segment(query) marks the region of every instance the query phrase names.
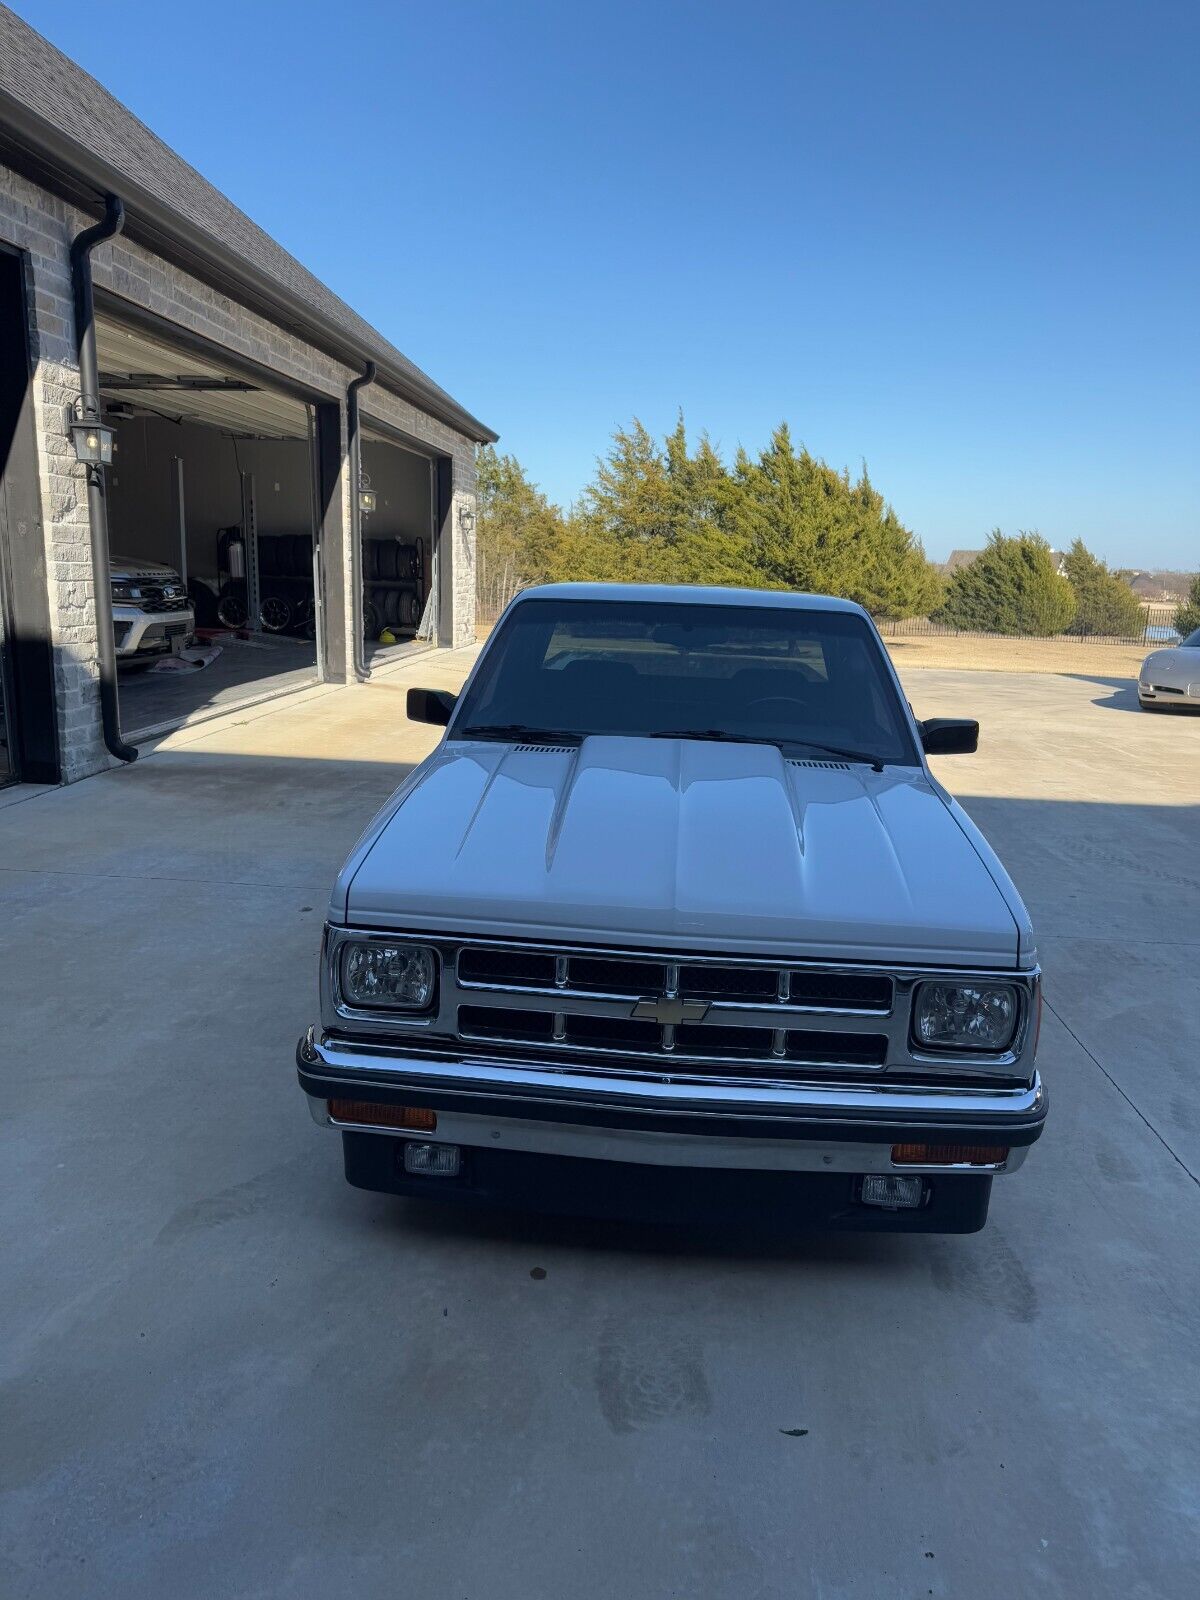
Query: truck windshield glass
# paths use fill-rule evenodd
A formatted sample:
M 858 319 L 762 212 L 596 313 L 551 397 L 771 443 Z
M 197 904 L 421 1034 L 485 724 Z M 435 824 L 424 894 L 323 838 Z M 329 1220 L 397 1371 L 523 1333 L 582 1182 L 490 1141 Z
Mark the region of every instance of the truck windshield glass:
M 919 765 L 903 710 L 874 633 L 860 616 L 832 610 L 627 601 L 529 599 L 515 606 L 488 648 L 453 725 L 453 737 L 490 737 L 547 734 L 721 738 L 778 743 L 817 757 L 834 749 L 873 761 Z

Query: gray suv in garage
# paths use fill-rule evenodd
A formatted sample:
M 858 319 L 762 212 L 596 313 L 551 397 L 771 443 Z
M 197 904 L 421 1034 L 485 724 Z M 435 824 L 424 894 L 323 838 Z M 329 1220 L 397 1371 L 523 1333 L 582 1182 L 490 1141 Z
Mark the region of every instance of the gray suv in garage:
M 110 559 L 110 576 L 115 648 L 119 664 L 148 664 L 159 657 L 176 653 L 193 640 L 195 629 L 195 614 L 183 581 L 175 570 L 161 563 L 112 555 Z

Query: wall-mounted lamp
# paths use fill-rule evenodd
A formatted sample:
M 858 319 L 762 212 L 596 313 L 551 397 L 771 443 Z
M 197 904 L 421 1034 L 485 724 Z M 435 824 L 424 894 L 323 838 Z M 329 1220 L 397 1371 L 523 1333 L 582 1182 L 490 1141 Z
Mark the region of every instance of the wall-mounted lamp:
M 469 537 L 473 534 L 476 524 L 476 513 L 470 506 L 461 506 L 459 512 L 459 525 L 464 535 Z
M 114 429 L 100 420 L 95 402 L 87 403 L 81 395 L 74 403 L 69 425 L 77 461 L 90 466 L 108 466 L 112 461 L 114 446 Z
M 360 469 L 357 496 L 357 501 L 360 514 L 370 514 L 375 512 L 377 508 L 377 494 L 371 487 L 369 475 Z

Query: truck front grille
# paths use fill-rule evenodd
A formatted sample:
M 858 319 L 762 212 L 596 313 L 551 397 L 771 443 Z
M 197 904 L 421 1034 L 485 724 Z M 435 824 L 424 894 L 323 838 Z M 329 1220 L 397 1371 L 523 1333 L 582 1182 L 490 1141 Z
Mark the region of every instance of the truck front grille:
M 531 1044 L 563 1050 L 653 1058 L 661 1072 L 671 1072 L 673 1063 L 696 1065 L 700 1063 L 760 1063 L 770 1077 L 787 1077 L 789 1067 L 835 1065 L 878 1069 L 886 1064 L 887 1035 L 818 1030 L 778 1030 L 722 1024 L 682 1024 L 675 1027 L 638 1019 L 471 1005 L 458 1008 L 458 1033 L 464 1039 L 512 1044 Z
M 547 953 L 510 948 L 464 946 L 458 953 L 457 975 L 459 986 L 605 995 L 632 999 L 668 992 L 699 1001 L 801 1006 L 805 1008 L 887 1014 L 893 1005 L 893 983 L 887 976 L 713 962 L 676 964 L 652 958 Z
M 138 606 L 142 611 L 154 614 L 183 611 L 191 604 L 185 592 L 169 597 L 161 588 L 146 587 L 141 590 L 141 600 L 131 603 Z
M 711 958 L 674 958 L 651 954 L 470 944 L 455 951 L 452 981 L 457 992 L 456 1031 L 463 1040 L 537 1047 L 539 1055 L 615 1056 L 666 1075 L 727 1071 L 777 1080 L 814 1066 L 880 1070 L 887 1065 L 895 983 L 884 974 Z

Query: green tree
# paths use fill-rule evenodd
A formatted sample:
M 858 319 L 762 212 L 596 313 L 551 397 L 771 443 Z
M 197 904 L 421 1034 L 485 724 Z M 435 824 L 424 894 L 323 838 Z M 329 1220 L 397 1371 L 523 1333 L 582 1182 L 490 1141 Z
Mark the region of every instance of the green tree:
M 923 614 L 939 602 L 940 582 L 916 537 L 902 524 L 871 483 L 865 467 L 856 483 L 793 443 L 787 424 L 781 424 L 756 460 L 740 451 L 735 464 L 730 526 L 748 550 L 761 582 L 769 587 L 839 595 L 854 599 L 878 616 L 895 617 Z
M 865 467 L 856 482 L 793 445 L 785 424 L 755 460 L 740 451 L 732 471 L 705 435 L 692 445 L 682 418 L 660 444 L 639 420 L 616 432 L 580 502 L 565 518 L 536 488 L 515 460 L 486 446 L 479 451 L 481 599 L 495 604 L 491 590 L 520 582 L 563 580 L 670 582 L 805 590 L 852 597 L 880 618 L 926 614 L 939 603 L 943 585 L 920 545 L 869 480 Z
M 556 577 L 564 531 L 562 514 L 530 480 L 520 463 L 510 455 L 500 455 L 492 445 L 483 445 L 476 452 L 478 507 L 477 538 L 478 590 L 482 599 L 493 606 L 504 602 L 520 585 Z
M 956 571 L 951 580 L 936 618 L 960 629 L 1010 635 L 1052 636 L 1063 632 L 1073 621 L 1076 611 L 1076 599 L 1070 583 L 1056 572 L 1047 542 L 1035 533 L 1023 532 L 1007 537 L 996 528 L 983 552 L 969 565 Z
M 1187 599 L 1175 613 L 1174 626 L 1183 638 L 1200 628 L 1200 572 L 1193 577 L 1190 585 Z
M 733 489 L 728 471 L 706 436 L 690 449 L 683 416 L 660 446 L 640 421 L 615 432 L 608 453 L 598 461 L 595 475 L 570 521 L 567 544 L 578 575 L 599 579 L 738 585 L 755 582 L 754 564 L 729 524 Z
M 1074 593 L 1077 607 L 1076 614 L 1067 631 L 1073 634 L 1127 637 L 1140 635 L 1143 623 L 1142 611 L 1136 596 L 1125 580 L 1109 570 L 1106 564 L 1088 551 L 1081 539 L 1077 538 L 1064 558 L 1065 573 Z

